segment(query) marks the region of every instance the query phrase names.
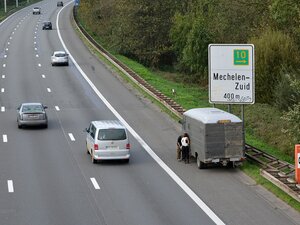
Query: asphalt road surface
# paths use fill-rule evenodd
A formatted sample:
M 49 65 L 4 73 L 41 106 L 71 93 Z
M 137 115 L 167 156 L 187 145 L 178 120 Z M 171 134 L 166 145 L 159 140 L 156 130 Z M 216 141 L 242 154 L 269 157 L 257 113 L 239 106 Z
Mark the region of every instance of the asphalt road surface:
M 91 225 L 95 224 L 112 225 L 192 225 L 196 224 L 207 225 L 213 224 L 280 225 L 300 224 L 299 215 L 236 169 L 213 168 L 199 171 L 194 162 L 187 164 L 177 162 L 175 154 L 176 139 L 180 132 L 180 125 L 170 119 L 149 101 L 138 94 L 93 55 L 82 42 L 71 24 L 73 2 L 63 8 L 58 8 L 55 1 L 46 0 L 34 5 L 42 7 L 42 15 L 32 15 L 32 7 L 24 8 L 0 24 L 0 207 L 0 225 Z M 84 129 L 91 120 L 119 119 L 130 127 L 131 157 L 129 164 L 114 161 L 92 164 L 90 156 L 86 154 Z M 30 128 L 18 129 L 16 121 L 16 109 L 21 102 L 40 102 L 48 106 L 47 110 L 49 122 L 48 129 Z M 51 67 L 50 58 L 53 51 L 64 49 L 69 52 L 72 59 L 69 66 Z M 42 23 L 49 19 L 53 25 L 53 30 L 42 30 Z

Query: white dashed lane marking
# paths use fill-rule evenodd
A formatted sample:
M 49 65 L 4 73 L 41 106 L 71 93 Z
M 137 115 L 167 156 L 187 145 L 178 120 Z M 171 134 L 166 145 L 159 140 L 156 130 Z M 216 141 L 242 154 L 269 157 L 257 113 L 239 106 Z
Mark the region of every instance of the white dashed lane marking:
M 4 143 L 8 142 L 7 135 L 5 134 L 3 134 L 3 141 Z
M 55 106 L 56 111 L 60 111 L 60 108 L 57 106 Z
M 7 180 L 8 190 L 9 193 L 13 193 L 14 191 L 13 181 L 11 180 Z
M 1 92 L 4 93 L 5 89 L 3 88 L 1 88 Z
M 5 107 L 3 105 L 1 108 L 1 112 L 5 112 Z
M 7 58 L 7 55 L 4 55 L 4 58 Z
M 69 137 L 70 137 L 71 141 L 75 141 L 75 139 L 72 133 L 68 133 Z
M 46 78 L 46 77 L 43 73 L 41 76 L 42 78 Z
M 3 68 L 7 67 L 6 66 L 6 64 L 3 64 Z
M 41 67 L 41 64 L 38 64 L 39 67 Z
M 91 181 L 95 189 L 98 190 L 100 189 L 100 187 L 95 178 L 90 178 Z
M 2 75 L 2 79 L 5 79 L 5 75 Z
M 48 87 L 47 90 L 50 94 L 51 90 L 50 87 L 49 89 Z
M 36 55 L 37 59 L 39 56 L 37 53 Z

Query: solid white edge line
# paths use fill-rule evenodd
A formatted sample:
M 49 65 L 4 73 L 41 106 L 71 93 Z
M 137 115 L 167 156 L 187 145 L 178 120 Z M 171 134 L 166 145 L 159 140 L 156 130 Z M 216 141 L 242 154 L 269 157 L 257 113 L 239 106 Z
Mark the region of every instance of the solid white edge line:
M 135 131 L 121 116 L 112 106 L 105 98 L 91 81 L 77 63 L 67 48 L 62 38 L 60 33 L 60 29 L 58 23 L 60 14 L 63 9 L 74 1 L 68 3 L 58 12 L 56 22 L 57 32 L 60 40 L 66 53 L 68 53 L 72 61 L 76 67 L 83 77 L 91 87 L 98 96 L 111 111 L 129 131 L 135 138 L 143 147 L 148 154 L 162 167 L 165 171 L 188 195 L 212 220 L 214 222 L 218 225 L 225 225 L 225 223 L 205 204 L 174 172 L 164 163 L 139 135 Z
M 4 143 L 8 142 L 8 139 L 6 134 L 3 134 L 3 141 Z
M 100 189 L 100 187 L 95 178 L 90 178 L 91 181 L 95 189 L 98 190 Z
M 11 180 L 7 180 L 8 190 L 9 193 L 13 193 L 14 192 L 13 181 Z
M 57 106 L 55 106 L 56 111 L 60 111 L 60 108 Z
M 71 140 L 71 141 L 75 141 L 75 139 L 72 133 L 68 133 L 69 137 Z

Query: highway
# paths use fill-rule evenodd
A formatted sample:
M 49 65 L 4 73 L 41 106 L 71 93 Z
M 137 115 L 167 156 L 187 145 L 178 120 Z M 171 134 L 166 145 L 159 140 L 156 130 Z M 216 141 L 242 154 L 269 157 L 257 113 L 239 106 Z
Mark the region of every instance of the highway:
M 72 25 L 71 19 L 73 3 L 66 2 L 63 8 L 56 6 L 56 1 L 45 0 L 34 5 L 41 7 L 42 15 L 32 15 L 32 7 L 25 8 L 0 24 L 0 210 L 0 225 L 95 225 L 185 225 L 202 224 L 285 225 L 300 224 L 300 215 L 259 186 L 237 169 L 213 168 L 199 171 L 194 163 L 184 164 L 176 160 L 176 140 L 180 132 L 180 125 L 171 119 L 148 100 L 138 93 L 91 53 L 78 36 Z M 92 164 L 90 156 L 86 154 L 84 130 L 91 120 L 122 119 L 130 129 L 131 155 L 129 164 L 112 161 Z M 49 121 L 48 129 L 30 128 L 18 129 L 16 119 L 16 109 L 22 102 L 40 102 L 48 106 L 47 112 Z M 51 66 L 50 57 L 53 51 L 65 49 L 69 52 L 72 59 L 69 66 Z M 42 30 L 42 23 L 49 19 L 53 25 L 53 30 Z

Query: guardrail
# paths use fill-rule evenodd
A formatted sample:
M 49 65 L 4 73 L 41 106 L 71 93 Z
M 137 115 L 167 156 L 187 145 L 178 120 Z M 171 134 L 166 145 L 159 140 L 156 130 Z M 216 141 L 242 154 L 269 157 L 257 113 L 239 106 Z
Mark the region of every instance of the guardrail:
M 261 173 L 264 177 L 279 187 L 295 199 L 300 202 L 300 185 L 297 185 L 293 179 L 294 173 L 294 166 L 286 162 L 280 160 L 268 154 L 263 151 L 258 149 L 253 146 L 246 144 L 246 157 L 257 162 L 262 166 Z M 75 23 L 79 30 L 89 41 L 102 55 L 131 79 L 135 83 L 154 98 L 168 108 L 179 117 L 182 117 L 182 115 L 186 110 L 173 100 L 157 90 L 132 70 L 121 62 L 111 54 L 91 37 L 85 29 L 81 25 L 78 20 L 77 15 L 76 5 L 73 9 L 73 16 L 76 23 Z

